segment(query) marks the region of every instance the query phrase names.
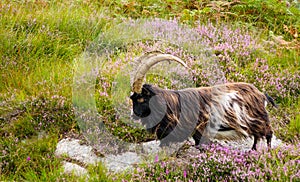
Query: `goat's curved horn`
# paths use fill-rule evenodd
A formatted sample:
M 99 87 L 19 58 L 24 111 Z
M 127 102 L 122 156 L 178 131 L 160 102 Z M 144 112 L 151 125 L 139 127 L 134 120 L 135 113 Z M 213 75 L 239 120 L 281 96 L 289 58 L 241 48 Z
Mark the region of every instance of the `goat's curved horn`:
M 158 52 L 150 52 L 142 56 L 137 60 L 141 62 L 141 63 L 137 70 L 137 71 L 134 77 L 134 81 L 132 87 L 132 91 L 136 93 L 140 93 L 142 92 L 142 88 L 143 80 L 147 72 L 151 67 L 157 63 L 161 62 L 166 60 L 175 61 L 179 63 L 185 67 L 188 68 L 188 67 L 184 61 L 183 61 L 179 58 L 170 54 L 166 54 L 156 51 Z

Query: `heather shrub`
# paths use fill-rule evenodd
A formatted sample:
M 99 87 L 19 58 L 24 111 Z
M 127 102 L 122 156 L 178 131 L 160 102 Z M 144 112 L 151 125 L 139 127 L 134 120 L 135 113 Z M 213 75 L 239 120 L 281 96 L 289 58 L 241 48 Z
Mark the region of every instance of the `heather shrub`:
M 55 158 L 53 154 L 57 140 L 57 136 L 68 134 L 72 130 L 74 131 L 79 130 L 77 124 L 74 120 L 71 103 L 68 99 L 62 96 L 55 95 L 50 98 L 44 97 L 33 98 L 25 101 L 19 105 L 8 101 L 7 102 L 3 101 L 10 109 L 3 112 L 0 116 L 4 122 L 1 122 L 0 134 L 1 138 L 0 142 L 1 152 L 2 153 L 0 169 L 0 174 L 11 175 L 19 175 L 30 168 L 35 169 L 37 173 L 42 173 L 39 168 L 46 167 L 52 167 L 52 165 L 58 165 L 49 162 Z M 35 161 L 39 161 L 40 166 L 36 166 Z
M 238 81 L 248 82 L 252 83 L 263 91 L 270 93 L 275 98 L 282 99 L 289 96 L 297 98 L 299 94 L 299 71 L 291 72 L 284 68 L 279 72 L 277 67 L 270 66 L 267 59 L 273 59 L 265 57 L 266 53 L 272 54 L 277 48 L 269 44 L 265 44 L 258 40 L 255 33 L 245 29 L 229 27 L 229 24 L 223 24 L 215 25 L 211 23 L 203 24 L 199 24 L 194 28 L 182 25 L 176 20 L 167 21 L 158 19 L 154 19 L 144 22 L 139 20 L 135 21 L 133 20 L 127 25 L 120 28 L 139 29 L 145 31 L 137 36 L 147 40 L 135 40 L 131 37 L 131 33 L 123 35 L 109 41 L 114 45 L 122 47 L 125 52 L 119 60 L 111 59 L 104 64 L 110 64 L 107 70 L 115 74 L 123 66 L 130 63 L 134 59 L 139 56 L 137 53 L 159 50 L 163 52 L 172 54 L 182 58 L 192 69 L 192 76 L 196 86 L 206 86 L 219 83 Z M 170 88 L 175 88 L 173 83 L 178 83 L 175 76 L 172 81 L 167 79 L 161 80 L 157 74 L 157 78 L 152 78 L 152 82 L 160 86 Z M 100 95 L 107 95 L 106 88 L 102 88 Z M 204 52 L 209 52 L 209 55 L 203 56 Z M 103 83 L 101 87 L 106 87 L 107 83 Z M 131 50 L 136 50 L 136 52 L 131 52 Z M 127 37 L 130 41 L 126 42 Z
M 150 181 L 154 180 L 163 181 L 167 180 L 190 181 L 251 181 L 255 180 L 264 181 L 287 181 L 285 180 L 296 181 L 300 179 L 299 166 L 300 168 L 299 153 L 299 146 L 289 145 L 283 145 L 271 151 L 260 150 L 258 151 L 244 151 L 214 144 L 212 145 L 206 146 L 204 151 L 197 155 L 192 155 L 184 158 L 186 160 L 172 161 L 161 161 L 155 160 L 154 163 L 139 167 L 132 176 L 134 181 Z
M 262 90 L 267 92 L 271 94 L 277 98 L 282 99 L 289 97 L 291 98 L 295 98 L 299 97 L 300 91 L 300 74 L 299 70 L 298 70 L 294 72 L 286 69 L 279 71 L 276 67 L 268 65 L 267 60 L 257 58 L 254 63 L 252 69 L 249 69 L 252 71 L 252 75 L 248 78 L 250 80 Z

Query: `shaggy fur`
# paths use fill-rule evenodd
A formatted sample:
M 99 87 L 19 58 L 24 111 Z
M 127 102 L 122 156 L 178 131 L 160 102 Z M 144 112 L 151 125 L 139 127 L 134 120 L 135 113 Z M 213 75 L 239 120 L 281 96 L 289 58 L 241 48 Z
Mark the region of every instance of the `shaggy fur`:
M 254 136 L 254 143 L 252 149 L 256 150 L 256 145 L 258 140 L 264 137 L 267 139 L 267 144 L 270 149 L 271 145 L 272 131 L 268 115 L 265 107 L 268 100 L 274 107 L 276 106 L 272 98 L 260 92 L 257 88 L 250 84 L 244 83 L 229 83 L 211 87 L 191 88 L 177 91 L 173 90 L 165 90 L 145 83 L 142 88 L 142 94 L 134 93 L 131 97 L 133 104 L 133 109 L 134 113 L 137 117 L 141 118 L 141 122 L 145 125 L 148 131 L 156 134 L 157 139 L 161 140 L 166 137 L 169 138 L 168 142 L 173 141 L 183 141 L 189 137 L 187 131 L 193 131 L 191 134 L 195 141 L 195 145 L 198 146 L 202 137 L 208 138 L 225 139 L 230 140 L 239 139 L 250 136 Z

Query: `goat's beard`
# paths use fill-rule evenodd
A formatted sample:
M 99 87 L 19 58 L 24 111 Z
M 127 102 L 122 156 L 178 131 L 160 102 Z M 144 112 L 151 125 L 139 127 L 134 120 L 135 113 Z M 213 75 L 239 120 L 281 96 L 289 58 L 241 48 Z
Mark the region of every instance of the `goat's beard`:
M 168 110 L 165 114 L 163 118 L 157 117 L 157 114 L 150 115 L 149 117 L 145 118 L 141 118 L 141 123 L 145 126 L 147 131 L 151 133 L 156 135 L 156 139 L 161 140 L 161 145 L 168 145 L 168 143 L 173 142 L 180 142 L 184 141 L 187 137 L 186 136 L 186 131 L 189 130 L 187 127 L 190 124 L 188 122 L 187 125 L 180 125 L 179 116 L 180 118 L 179 113 L 173 113 Z M 180 128 L 176 129 L 174 129 L 178 126 Z M 184 120 L 183 123 L 187 123 Z M 163 113 L 158 114 L 159 115 Z M 177 125 L 179 124 L 180 126 Z
M 145 127 L 146 131 L 152 134 L 155 134 L 157 139 L 160 140 L 164 138 L 170 134 L 174 129 L 177 125 L 176 121 L 178 121 L 177 116 L 168 114 L 165 103 L 156 102 L 152 102 L 151 112 L 148 116 L 144 117 L 140 117 L 133 113 L 132 118 L 136 120 L 140 120 L 142 125 Z M 171 116 L 172 118 L 170 122 L 170 120 Z
M 166 119 L 167 117 L 166 115 L 162 120 L 160 117 L 158 121 L 156 117 L 155 119 L 155 115 L 154 117 L 150 117 L 144 118 L 141 119 L 142 124 L 146 127 L 147 132 L 154 134 L 156 134 L 157 139 L 161 140 L 162 139 L 171 133 L 176 126 L 178 124 L 175 122 L 173 122 Z

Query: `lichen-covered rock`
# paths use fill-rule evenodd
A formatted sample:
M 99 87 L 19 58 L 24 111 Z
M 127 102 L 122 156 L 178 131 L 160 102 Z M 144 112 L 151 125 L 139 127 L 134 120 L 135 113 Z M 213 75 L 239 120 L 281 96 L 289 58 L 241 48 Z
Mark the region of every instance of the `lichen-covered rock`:
M 101 160 L 93 151 L 93 148 L 90 146 L 86 145 L 82 145 L 80 144 L 80 140 L 67 138 L 68 139 L 64 139 L 59 142 L 58 141 L 57 147 L 55 153 L 56 156 L 65 156 L 85 164 L 95 164 Z

